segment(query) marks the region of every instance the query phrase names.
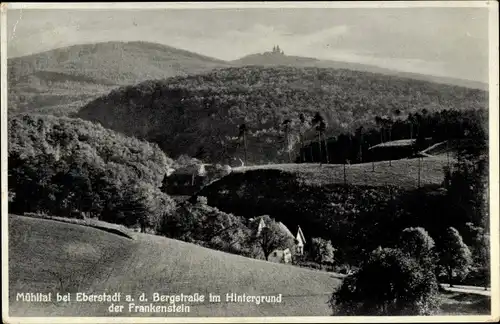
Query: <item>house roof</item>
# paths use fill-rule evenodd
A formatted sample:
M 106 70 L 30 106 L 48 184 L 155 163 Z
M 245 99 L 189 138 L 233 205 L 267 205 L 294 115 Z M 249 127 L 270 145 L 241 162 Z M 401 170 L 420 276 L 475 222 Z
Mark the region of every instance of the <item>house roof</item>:
M 301 226 L 298 226 L 297 239 L 300 237 L 300 238 L 305 245 L 306 242 L 305 237 L 300 227 Z
M 402 140 L 396 140 L 378 144 L 371 147 L 368 149 L 370 150 L 378 148 L 391 147 L 408 147 L 414 145 L 414 144 L 416 140 L 414 139 L 404 139 Z
M 282 231 L 288 236 L 292 238 L 294 238 L 293 234 L 292 233 L 282 222 L 278 222 L 277 224 Z

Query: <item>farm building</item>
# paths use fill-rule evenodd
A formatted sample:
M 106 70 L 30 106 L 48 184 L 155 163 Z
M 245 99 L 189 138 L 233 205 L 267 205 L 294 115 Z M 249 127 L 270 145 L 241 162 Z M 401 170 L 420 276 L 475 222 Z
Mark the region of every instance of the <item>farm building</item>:
M 191 164 L 177 169 L 167 174 L 167 182 L 166 193 L 173 195 L 193 195 L 203 187 L 209 183 L 230 173 L 231 173 L 231 168 L 227 166 L 208 164 Z
M 306 242 L 304 235 L 299 225 L 296 237 L 295 246 L 296 251 L 295 252 L 299 255 L 303 255 L 304 250 L 304 246 Z
M 373 146 L 368 149 L 369 154 L 367 156 L 369 160 L 374 161 L 388 160 L 390 159 L 395 160 L 410 157 L 414 153 L 415 149 L 414 145 L 416 141 L 413 139 L 409 139 L 405 140 L 399 140 L 382 143 Z
M 287 263 L 291 262 L 292 254 L 302 255 L 304 250 L 304 245 L 306 241 L 303 233 L 299 225 L 297 234 L 295 237 L 292 233 L 282 222 L 276 222 L 276 224 L 281 231 L 285 236 L 290 238 L 291 246 L 284 246 L 273 251 L 267 257 L 268 261 L 282 263 Z M 269 216 L 265 215 L 251 220 L 256 226 L 256 236 L 258 237 L 262 231 L 267 225 L 265 220 L 266 218 L 270 220 Z
M 278 263 L 290 263 L 292 260 L 292 255 L 289 248 L 287 248 L 283 250 L 278 250 L 278 249 L 272 252 L 268 257 L 268 261 Z
M 378 144 L 373 146 L 368 149 L 368 155 L 367 157 L 369 161 L 398 160 L 411 157 L 417 152 L 416 143 L 416 139 L 403 139 L 401 140 L 396 140 Z M 433 138 L 425 138 L 423 144 L 427 147 L 433 144 Z

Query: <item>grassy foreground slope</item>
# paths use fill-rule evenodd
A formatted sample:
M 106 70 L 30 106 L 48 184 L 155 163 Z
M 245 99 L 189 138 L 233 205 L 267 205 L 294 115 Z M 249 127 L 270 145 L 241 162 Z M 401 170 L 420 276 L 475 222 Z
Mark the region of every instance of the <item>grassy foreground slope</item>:
M 142 314 L 143 316 L 269 316 L 330 315 L 326 301 L 333 290 L 340 282 L 333 274 L 251 259 L 215 251 L 179 241 L 146 234 L 136 234 L 136 239 L 132 240 L 92 228 L 49 220 L 45 220 L 11 215 L 9 219 L 9 272 L 10 316 L 108 316 L 108 303 L 74 303 L 60 304 L 15 302 L 16 292 L 62 292 L 111 293 L 118 292 L 131 294 L 136 300 L 141 293 L 151 296 L 155 292 L 166 294 L 195 293 L 224 295 L 229 292 L 262 295 L 283 294 L 283 302 L 279 304 L 227 303 L 206 303 L 193 305 L 189 314 L 172 313 Z M 142 316 L 139 313 L 124 313 L 123 316 Z

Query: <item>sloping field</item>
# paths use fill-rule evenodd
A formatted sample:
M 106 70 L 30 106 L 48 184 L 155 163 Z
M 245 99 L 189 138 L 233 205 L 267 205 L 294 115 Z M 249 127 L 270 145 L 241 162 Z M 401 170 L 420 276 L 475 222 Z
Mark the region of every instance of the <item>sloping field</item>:
M 392 147 L 409 146 L 413 145 L 415 143 L 415 139 L 404 139 L 402 140 L 396 140 L 382 143 L 372 146 L 370 149 L 381 147 Z
M 10 316 L 216 316 L 268 316 L 329 315 L 330 311 L 326 303 L 331 293 L 341 281 L 333 274 L 251 259 L 207 249 L 191 244 L 146 234 L 136 234 L 136 240 L 126 238 L 93 228 L 49 220 L 30 218 L 12 215 L 9 219 L 9 298 Z M 222 303 L 205 303 L 189 304 L 191 313 L 128 313 L 128 302 L 124 302 L 124 294 L 131 294 L 135 304 L 149 305 L 154 292 L 162 294 L 204 294 L 208 297 L 209 293 L 221 295 Z M 122 300 L 118 304 L 125 305 L 124 314 L 108 313 L 109 302 L 87 303 L 74 301 L 77 291 L 92 294 L 122 292 Z M 73 301 L 66 303 L 16 302 L 16 293 L 29 293 L 71 293 Z M 225 293 L 264 295 L 282 294 L 282 302 L 277 304 L 225 303 Z M 151 299 L 141 304 L 137 299 L 142 292 Z M 166 303 L 156 303 L 156 305 L 169 305 Z
M 407 188 L 416 188 L 418 185 L 419 163 L 418 159 L 403 159 L 390 162 L 386 161 L 359 164 L 345 165 L 347 184 L 354 185 L 381 186 L 389 185 Z M 263 169 L 279 170 L 294 174 L 308 184 L 319 185 L 344 183 L 344 165 L 340 164 L 324 164 L 320 166 L 317 164 L 274 164 L 233 168 L 233 172 L 238 173 Z M 447 161 L 441 157 L 426 157 L 421 160 L 420 165 L 421 170 L 420 177 L 421 185 L 440 185 L 444 179 L 443 167 L 447 165 Z
M 63 222 L 71 224 L 82 225 L 95 228 L 115 234 L 124 237 L 131 239 L 135 238 L 134 230 L 123 225 L 110 223 L 90 218 L 81 219 L 64 217 L 53 216 L 33 213 L 26 213 L 22 216 L 26 217 L 30 217 L 42 219 L 54 220 L 59 222 Z
M 449 156 L 455 156 L 457 152 L 461 149 L 469 147 L 474 145 L 474 142 L 462 139 L 463 140 L 453 140 L 440 142 L 422 151 L 422 153 L 429 155 L 438 156 L 446 156 L 448 151 Z

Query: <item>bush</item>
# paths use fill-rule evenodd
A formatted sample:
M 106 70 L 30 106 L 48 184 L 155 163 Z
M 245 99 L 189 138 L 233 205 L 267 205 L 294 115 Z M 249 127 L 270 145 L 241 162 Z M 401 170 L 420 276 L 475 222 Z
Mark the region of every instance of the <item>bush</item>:
M 467 282 L 476 285 L 482 285 L 486 288 L 490 283 L 490 235 L 486 232 L 484 228 L 475 225 L 471 223 L 466 223 L 468 235 L 471 241 L 470 246 L 473 259 L 473 266 L 471 269 L 472 273 L 468 275 Z
M 334 291 L 329 302 L 334 315 L 362 315 L 366 316 L 383 315 L 387 316 L 402 315 L 430 315 L 440 306 L 437 298 L 438 290 L 438 282 L 433 272 L 423 267 L 414 259 L 397 249 L 379 248 L 371 253 L 370 257 L 357 272 L 346 277 L 338 290 Z
M 421 227 L 412 227 L 404 229 L 400 237 L 399 246 L 401 250 L 417 260 L 422 266 L 429 267 L 433 270 L 436 259 L 434 255 L 434 251 L 435 243 L 433 239 L 425 229 Z
M 321 264 L 324 263 L 330 263 L 330 264 L 334 262 L 334 252 L 335 250 L 332 245 L 331 241 L 320 238 L 313 238 L 311 241 L 310 251 L 311 253 L 311 258 L 316 262 Z
M 243 218 L 220 211 L 216 208 L 208 206 L 204 197 L 199 197 L 195 203 L 186 202 L 176 208 L 173 212 L 165 214 L 159 232 L 161 234 L 168 237 L 198 244 L 215 249 L 236 254 L 240 254 L 250 256 L 250 249 L 248 246 L 251 234 L 244 222 Z

